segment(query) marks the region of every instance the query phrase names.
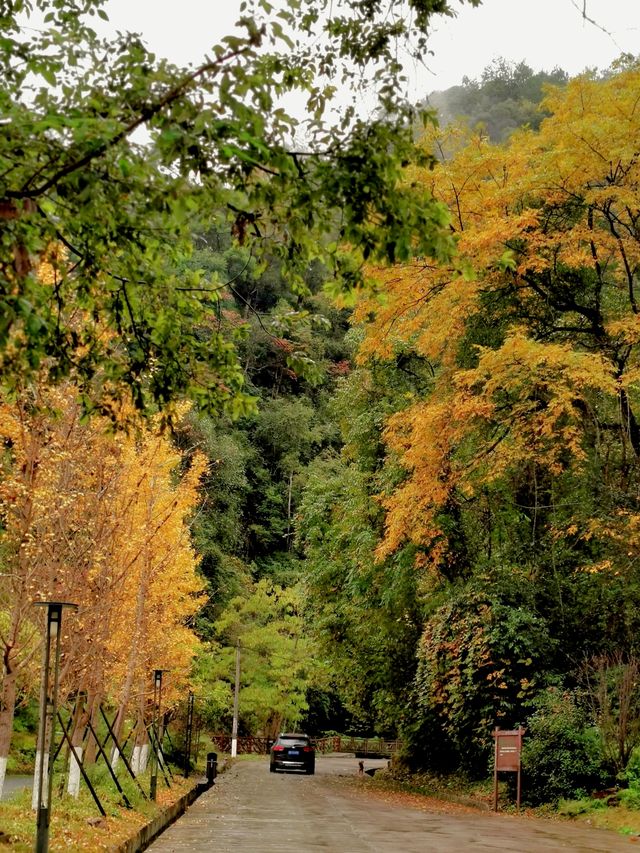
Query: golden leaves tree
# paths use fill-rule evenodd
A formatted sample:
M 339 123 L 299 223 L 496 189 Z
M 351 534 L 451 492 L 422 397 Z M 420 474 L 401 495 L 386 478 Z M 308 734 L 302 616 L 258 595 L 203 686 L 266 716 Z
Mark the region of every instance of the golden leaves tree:
M 0 585 L 1 642 L 4 662 L 0 714 L 0 758 L 5 768 L 16 698 L 35 691 L 38 677 L 34 662 L 42 637 L 32 602 L 53 599 L 78 602 L 78 615 L 66 620 L 62 664 L 62 693 L 77 697 L 74 738 L 79 745 L 85 726 L 104 700 L 117 703 L 122 715 L 135 705 L 143 708 L 151 668 L 173 669 L 169 699 L 186 683 L 197 640 L 186 624 L 198 607 L 201 585 L 196 572 L 197 559 L 190 542 L 189 519 L 197 504 L 197 485 L 205 464 L 197 455 L 187 473 L 179 474 L 180 458 L 166 437 L 148 429 L 114 434 L 100 418 L 84 424 L 75 388 L 67 384 L 53 389 L 36 386 L 0 408 L 0 433 L 4 448 L 0 501 L 3 574 Z
M 428 185 L 436 198 L 448 203 L 460 253 L 458 265 L 440 266 L 417 261 L 376 274 L 382 296 L 375 293 L 360 302 L 356 316 L 367 328 L 360 354 L 361 361 L 397 358 L 399 353 L 412 351 L 431 365 L 434 377 L 428 394 L 412 400 L 389 420 L 386 435 L 390 451 L 406 472 L 406 478 L 382 497 L 387 511 L 386 536 L 378 551 L 383 557 L 409 541 L 418 549 L 419 558 L 447 574 L 448 535 L 440 519 L 466 501 L 478 501 L 497 481 L 525 470 L 539 495 L 549 492 L 552 479 L 582 472 L 588 460 L 599 466 L 605 478 L 620 477 L 622 471 L 636 470 L 640 441 L 637 411 L 640 360 L 637 285 L 640 256 L 640 170 L 635 142 L 640 136 L 640 69 L 631 67 L 604 79 L 578 78 L 562 90 L 551 90 L 544 106 L 552 113 L 537 132 L 521 131 L 505 146 L 492 146 L 479 134 L 462 147 L 458 140 L 444 142 L 441 149 L 458 151 L 431 173 L 415 172 L 410 179 Z

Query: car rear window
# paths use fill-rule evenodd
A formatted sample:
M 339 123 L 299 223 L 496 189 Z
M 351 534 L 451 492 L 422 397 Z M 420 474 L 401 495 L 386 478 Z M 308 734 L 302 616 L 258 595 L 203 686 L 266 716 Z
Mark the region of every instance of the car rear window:
M 295 744 L 308 744 L 310 740 L 306 737 L 282 737 L 278 739 L 278 743 L 284 746 L 291 746 Z

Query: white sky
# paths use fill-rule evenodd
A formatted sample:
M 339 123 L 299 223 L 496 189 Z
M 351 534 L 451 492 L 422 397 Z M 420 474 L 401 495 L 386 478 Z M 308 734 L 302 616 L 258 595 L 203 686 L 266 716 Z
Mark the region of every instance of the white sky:
M 574 75 L 589 67 L 606 68 L 621 52 L 640 53 L 640 0 L 586 0 L 586 11 L 589 17 L 597 21 L 610 35 L 582 19 L 581 12 L 584 0 L 485 0 L 477 10 L 460 4 L 457 19 L 435 18 L 430 45 L 434 55 L 425 58 L 427 67 L 412 70 L 412 98 L 419 99 L 431 91 L 446 88 L 460 82 L 463 76 L 477 77 L 493 59 L 500 56 L 513 61 L 525 60 L 534 70 L 550 70 L 557 65 Z M 108 0 L 106 8 L 114 29 L 140 32 L 153 51 L 180 64 L 198 61 L 211 45 L 230 32 L 238 15 L 239 0 Z

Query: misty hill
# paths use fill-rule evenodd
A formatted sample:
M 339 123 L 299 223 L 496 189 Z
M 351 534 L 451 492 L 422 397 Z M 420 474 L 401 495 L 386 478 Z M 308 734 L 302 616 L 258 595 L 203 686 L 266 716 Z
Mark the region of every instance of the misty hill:
M 544 96 L 544 86 L 549 85 L 564 86 L 569 78 L 565 71 L 557 67 L 550 71 L 534 71 L 525 62 L 513 63 L 499 57 L 485 68 L 479 80 L 464 77 L 461 84 L 442 91 L 432 92 L 426 100 L 427 104 L 437 110 L 441 124 L 446 125 L 462 118 L 473 128 L 482 126 L 493 142 L 503 142 L 517 128 L 526 125 L 536 129 L 544 117 L 539 105 Z

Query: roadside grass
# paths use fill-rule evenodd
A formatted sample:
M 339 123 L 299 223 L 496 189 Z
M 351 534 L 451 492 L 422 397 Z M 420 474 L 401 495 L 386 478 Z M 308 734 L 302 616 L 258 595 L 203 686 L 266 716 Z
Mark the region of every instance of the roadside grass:
M 469 780 L 462 776 L 440 777 L 428 774 L 405 774 L 398 778 L 388 771 L 381 770 L 372 778 L 367 777 L 349 780 L 351 785 L 384 793 L 414 795 L 437 801 L 480 809 L 485 811 L 493 808 L 493 778 L 478 782 Z M 557 805 L 547 804 L 536 808 L 524 807 L 519 814 L 526 818 L 533 818 L 578 821 L 597 828 L 611 830 L 627 836 L 640 836 L 640 793 L 627 788 L 608 801 L 587 796 L 578 800 L 561 800 Z M 500 812 L 517 815 L 515 804 L 509 801 L 506 784 L 502 781 L 499 785 Z
M 98 796 L 106 813 L 106 817 L 101 816 L 86 786 L 82 783 L 80 796 L 76 799 L 66 794 L 60 795 L 53 794 L 49 849 L 53 853 L 110 850 L 123 842 L 154 817 L 164 808 L 174 803 L 195 785 L 195 778 L 186 779 L 176 775 L 169 789 L 159 777 L 157 802 L 153 803 L 143 798 L 134 784 L 121 781 L 132 804 L 132 809 L 125 808 L 120 802 L 120 797 L 112 785 L 107 783 L 100 772 L 96 779 Z M 10 850 L 14 853 L 30 853 L 34 848 L 36 832 L 36 814 L 31 808 L 31 791 L 23 791 L 0 804 L 0 850 Z M 149 791 L 149 779 L 144 776 L 139 777 L 143 790 Z
M 400 777 L 393 771 L 379 770 L 370 781 L 374 787 L 397 793 L 403 792 L 412 794 L 416 794 L 449 802 L 472 806 L 485 810 L 493 805 L 493 780 L 472 781 L 463 775 L 441 776 L 430 774 L 413 774 L 403 773 Z M 501 795 L 504 787 L 502 782 L 499 788 Z
M 622 802 L 610 804 L 594 798 L 585 798 L 578 800 L 560 801 L 557 812 L 560 816 L 582 822 L 600 829 L 612 830 L 624 835 L 633 836 L 640 836 L 640 808 Z
M 33 767 L 35 760 L 35 736 L 30 732 L 21 730 L 13 731 L 11 751 L 8 757 L 7 771 L 12 774 L 27 774 L 33 771 Z

